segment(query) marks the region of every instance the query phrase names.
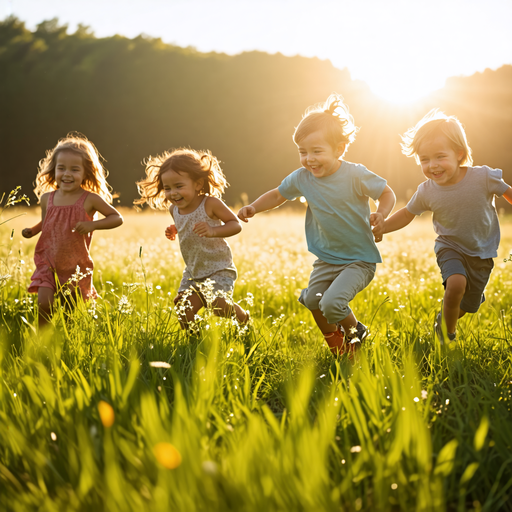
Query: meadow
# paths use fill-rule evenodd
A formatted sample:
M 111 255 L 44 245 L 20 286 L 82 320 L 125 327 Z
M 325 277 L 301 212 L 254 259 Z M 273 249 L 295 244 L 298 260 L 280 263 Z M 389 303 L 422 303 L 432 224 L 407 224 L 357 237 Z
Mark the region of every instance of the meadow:
M 442 287 L 433 252 L 434 236 L 429 218 L 421 218 L 401 232 L 387 236 L 379 246 L 384 260 L 372 284 L 351 303 L 356 314 L 371 330 L 355 362 L 333 358 L 313 324 L 310 313 L 296 301 L 301 288 L 306 287 L 313 257 L 305 249 L 303 213 L 282 211 L 258 216 L 230 241 L 239 273 L 234 299 L 252 312 L 252 325 L 247 329 L 203 311 L 194 336 L 180 330 L 172 301 L 184 267 L 177 244 L 163 238 L 169 215 L 124 211 L 125 225 L 115 230 L 94 233 L 92 255 L 95 262 L 95 284 L 101 298 L 70 310 L 58 307 L 49 330 L 38 335 L 34 297 L 25 292 L 33 269 L 32 257 L 36 239 L 23 240 L 20 229 L 37 223 L 37 210 L 7 209 L 0 222 L 16 214 L 27 214 L 0 225 L 0 509 L 8 511 L 275 511 L 512 511 L 512 372 L 511 349 L 512 261 L 506 261 L 512 247 L 512 221 L 502 217 L 502 243 L 482 308 L 460 322 L 457 343 L 441 347 L 433 335 L 433 320 L 441 305 Z

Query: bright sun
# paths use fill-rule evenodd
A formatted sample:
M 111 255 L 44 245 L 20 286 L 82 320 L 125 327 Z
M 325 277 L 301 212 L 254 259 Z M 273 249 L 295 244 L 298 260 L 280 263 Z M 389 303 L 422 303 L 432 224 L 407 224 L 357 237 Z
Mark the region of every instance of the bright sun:
M 396 70 L 388 74 L 381 74 L 369 73 L 365 78 L 361 77 L 369 86 L 375 94 L 393 103 L 406 103 L 415 101 L 443 87 L 445 81 L 441 78 L 431 77 L 417 77 L 412 74 L 406 73 L 407 69 L 402 73 L 397 73 Z

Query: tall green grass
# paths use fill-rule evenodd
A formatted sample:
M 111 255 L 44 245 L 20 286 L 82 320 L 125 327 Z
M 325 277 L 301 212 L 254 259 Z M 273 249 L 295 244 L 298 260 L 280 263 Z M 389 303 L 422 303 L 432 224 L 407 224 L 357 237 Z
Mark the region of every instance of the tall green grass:
M 355 362 L 333 359 L 313 324 L 310 314 L 297 301 L 298 291 L 307 284 L 312 257 L 306 253 L 301 215 L 262 215 L 244 228 L 242 235 L 230 240 L 240 274 L 234 298 L 250 309 L 254 322 L 249 330 L 204 311 L 195 336 L 180 331 L 172 301 L 183 269 L 178 247 L 161 236 L 169 218 L 161 215 L 127 215 L 123 228 L 94 235 L 95 283 L 101 296 L 96 303 L 79 303 L 73 310 L 58 307 L 49 330 L 37 335 L 34 299 L 26 293 L 35 241 L 22 241 L 19 231 L 34 221 L 30 214 L 1 226 L 0 273 L 3 277 L 0 295 L 0 510 L 210 511 L 345 511 L 512 510 L 511 321 L 512 263 L 503 261 L 511 242 L 512 226 L 505 223 L 502 249 L 479 313 L 461 321 L 456 345 L 442 348 L 433 338 L 432 325 L 443 294 L 432 250 L 430 224 L 421 222 L 386 239 L 381 245 L 384 260 L 373 283 L 351 304 L 357 316 L 370 327 L 370 335 Z M 181 456 L 181 465 L 169 470 L 158 453 L 163 442 L 174 446 Z M 112 405 L 115 417 L 110 427 L 97 408 L 102 401 Z

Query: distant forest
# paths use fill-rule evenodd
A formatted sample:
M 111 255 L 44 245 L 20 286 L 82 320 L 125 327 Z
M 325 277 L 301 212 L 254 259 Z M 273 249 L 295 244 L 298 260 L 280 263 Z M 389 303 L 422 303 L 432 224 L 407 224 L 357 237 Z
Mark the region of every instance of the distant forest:
M 503 169 L 506 182 L 512 182 L 512 66 L 508 65 L 468 77 L 450 78 L 444 88 L 416 103 L 405 106 L 393 105 L 373 95 L 365 83 L 352 80 L 347 69 L 337 69 L 327 60 L 249 52 L 233 56 L 215 53 L 201 53 L 192 48 L 181 48 L 144 35 L 131 39 L 119 36 L 97 39 L 88 27 L 81 26 L 72 34 L 55 19 L 41 23 L 35 31 L 28 30 L 22 21 L 12 17 L 0 22 L 0 194 L 18 185 L 35 201 L 32 190 L 39 160 L 69 131 L 80 131 L 94 142 L 105 159 L 110 174 L 109 182 L 120 195 L 120 204 L 129 206 L 137 195 L 135 181 L 143 176 L 142 160 L 149 155 L 180 146 L 211 150 L 221 161 L 230 185 L 225 195 L 228 204 L 240 203 L 246 193 L 250 201 L 269 188 L 277 186 L 286 175 L 301 165 L 291 136 L 307 106 L 324 100 L 332 92 L 342 93 L 360 130 L 356 140 L 345 156 L 347 160 L 360 163 L 386 178 L 400 200 L 407 201 L 423 178 L 419 167 L 400 153 L 400 135 L 434 106 L 458 116 L 465 126 L 476 164 L 485 164 Z

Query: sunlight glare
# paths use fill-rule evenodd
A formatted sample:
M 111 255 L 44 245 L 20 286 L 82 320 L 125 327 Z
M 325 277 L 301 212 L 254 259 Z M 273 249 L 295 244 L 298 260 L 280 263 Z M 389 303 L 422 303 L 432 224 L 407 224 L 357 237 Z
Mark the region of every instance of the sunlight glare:
M 416 101 L 443 87 L 445 80 L 442 78 L 431 77 L 419 79 L 412 75 L 408 74 L 405 72 L 401 74 L 391 73 L 387 75 L 376 75 L 372 74 L 363 79 L 368 85 L 374 94 L 392 103 L 401 104 Z

